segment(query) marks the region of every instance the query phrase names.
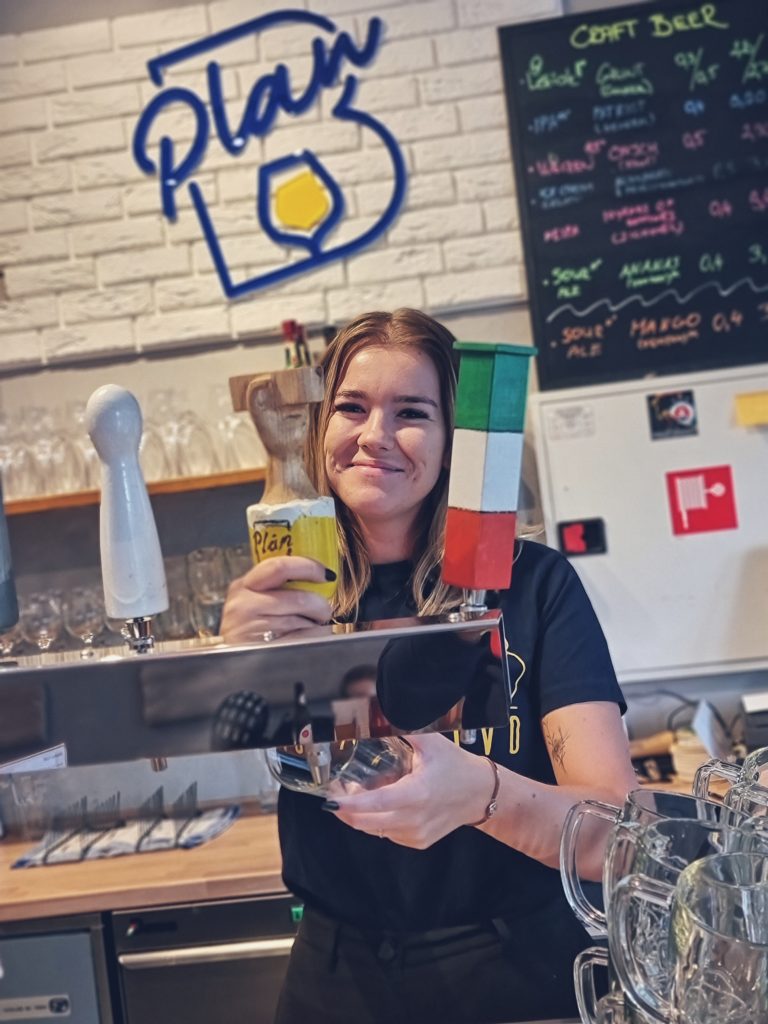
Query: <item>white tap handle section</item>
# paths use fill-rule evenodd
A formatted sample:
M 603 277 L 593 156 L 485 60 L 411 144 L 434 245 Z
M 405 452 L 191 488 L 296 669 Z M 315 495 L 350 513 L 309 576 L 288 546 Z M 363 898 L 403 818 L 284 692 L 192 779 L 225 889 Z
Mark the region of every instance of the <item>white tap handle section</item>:
M 104 385 L 92 394 L 86 406 L 86 423 L 88 431 L 102 463 L 101 474 L 100 544 L 105 605 L 108 616 L 121 619 L 149 616 L 167 609 L 169 604 L 163 560 L 156 525 L 139 461 L 139 447 L 142 431 L 142 415 L 138 402 L 132 393 L 116 385 Z

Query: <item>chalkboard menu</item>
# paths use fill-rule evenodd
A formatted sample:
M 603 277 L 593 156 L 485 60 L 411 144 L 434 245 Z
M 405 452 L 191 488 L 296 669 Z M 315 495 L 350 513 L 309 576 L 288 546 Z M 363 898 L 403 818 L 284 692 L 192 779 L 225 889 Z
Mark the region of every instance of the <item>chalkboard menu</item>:
M 500 38 L 541 389 L 768 361 L 768 0 L 721 0 L 702 3 L 644 3 L 502 28 Z

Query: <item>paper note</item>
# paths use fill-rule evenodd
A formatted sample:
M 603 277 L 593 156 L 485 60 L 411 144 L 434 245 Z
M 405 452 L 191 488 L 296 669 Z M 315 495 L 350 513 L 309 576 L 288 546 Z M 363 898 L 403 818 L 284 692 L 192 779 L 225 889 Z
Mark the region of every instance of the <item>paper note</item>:
M 736 417 L 739 426 L 746 427 L 764 426 L 768 425 L 768 391 L 755 392 L 735 395 Z
M 4 774 L 39 771 L 62 768 L 67 766 L 67 754 L 66 745 L 62 743 L 52 747 L 0 765 L 0 774 Z

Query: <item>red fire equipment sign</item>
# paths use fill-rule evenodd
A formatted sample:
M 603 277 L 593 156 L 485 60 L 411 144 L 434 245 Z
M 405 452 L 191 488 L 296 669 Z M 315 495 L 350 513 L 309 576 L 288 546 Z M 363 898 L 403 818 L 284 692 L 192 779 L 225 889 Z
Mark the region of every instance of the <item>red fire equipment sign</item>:
M 733 529 L 738 526 L 731 466 L 725 465 L 666 473 L 667 489 L 671 512 L 673 533 L 677 535 Z

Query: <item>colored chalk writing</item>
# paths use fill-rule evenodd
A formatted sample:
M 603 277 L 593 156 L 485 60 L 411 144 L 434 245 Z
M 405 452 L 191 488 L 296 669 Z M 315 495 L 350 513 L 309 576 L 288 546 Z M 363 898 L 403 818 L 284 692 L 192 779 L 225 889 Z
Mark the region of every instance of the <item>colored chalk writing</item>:
M 768 361 L 765 333 L 768 310 L 768 40 L 764 4 L 748 0 L 654 0 L 502 28 L 500 40 L 540 382 L 543 389 Z

